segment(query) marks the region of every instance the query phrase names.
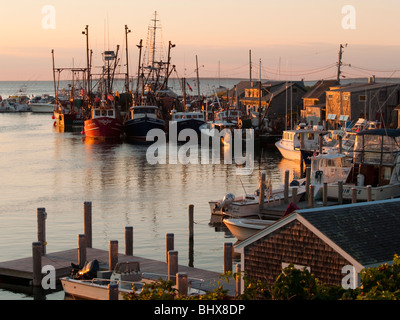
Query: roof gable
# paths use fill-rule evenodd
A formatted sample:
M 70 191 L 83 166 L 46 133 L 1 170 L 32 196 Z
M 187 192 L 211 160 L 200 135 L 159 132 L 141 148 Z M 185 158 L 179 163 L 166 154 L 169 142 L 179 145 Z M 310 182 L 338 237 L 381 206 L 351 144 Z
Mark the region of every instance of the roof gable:
M 392 261 L 394 254 L 400 252 L 400 238 L 397 234 L 400 227 L 400 199 L 392 199 L 380 201 L 352 204 L 329 207 L 299 210 L 273 224 L 250 237 L 235 246 L 239 250 L 268 235 L 287 224 L 296 219 L 308 228 L 329 245 L 348 259 L 361 267 L 365 267 L 377 265 L 381 263 Z

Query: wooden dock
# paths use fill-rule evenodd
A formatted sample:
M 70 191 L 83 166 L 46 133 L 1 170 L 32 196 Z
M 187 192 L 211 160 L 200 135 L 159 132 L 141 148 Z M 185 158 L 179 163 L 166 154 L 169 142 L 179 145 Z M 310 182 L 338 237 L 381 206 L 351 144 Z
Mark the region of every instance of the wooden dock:
M 228 290 L 230 294 L 235 293 L 235 284 L 234 280 L 227 283 L 221 280 L 221 273 L 180 265 L 178 265 L 178 271 L 187 273 L 188 279 L 202 280 L 192 282 L 192 287 L 200 289 L 210 291 L 222 284 L 224 289 Z M 78 249 L 72 249 L 63 251 L 51 253 L 42 256 L 42 266 L 49 265 L 55 267 L 56 279 L 58 280 L 63 277 L 71 275 L 71 263 L 78 264 Z M 33 281 L 33 258 L 29 257 L 10 261 L 0 262 L 0 276 L 7 277 L 16 280 L 24 280 L 28 282 Z M 140 272 L 149 273 L 154 274 L 155 279 L 159 279 L 158 275 L 168 275 L 168 263 L 136 256 L 130 256 L 118 253 L 118 262 L 139 261 L 140 265 Z M 99 262 L 101 270 L 109 270 L 109 252 L 105 250 L 91 248 L 87 248 L 86 254 L 88 262 L 97 258 Z
M 78 235 L 78 248 L 52 253 L 46 253 L 46 222 L 47 214 L 44 208 L 37 208 L 37 242 L 32 242 L 32 256 L 10 261 L 0 262 L 0 277 L 4 282 L 13 283 L 23 283 L 36 288 L 41 287 L 41 281 L 44 273 L 43 266 L 50 266 L 54 267 L 56 281 L 71 274 L 72 264 L 82 266 L 86 262 L 97 260 L 101 271 L 112 271 L 118 262 L 138 261 L 140 266 L 140 272 L 150 276 L 156 280 L 160 278 L 167 279 L 169 271 L 173 277 L 178 273 L 185 273 L 193 288 L 200 289 L 204 291 L 211 291 L 222 285 L 224 289 L 228 291 L 228 295 L 236 295 L 236 284 L 234 279 L 229 279 L 229 283 L 222 275 L 228 271 L 232 271 L 233 259 L 233 246 L 224 244 L 223 271 L 220 273 L 193 267 L 193 229 L 193 205 L 189 205 L 189 266 L 180 265 L 178 261 L 178 252 L 174 250 L 174 234 L 169 232 L 166 236 L 166 249 L 165 261 L 161 261 L 139 257 L 133 255 L 133 227 L 129 226 L 125 227 L 125 250 L 124 255 L 118 251 L 118 240 L 109 240 L 109 250 L 104 250 L 92 248 L 92 209 L 91 202 L 84 202 L 84 234 Z

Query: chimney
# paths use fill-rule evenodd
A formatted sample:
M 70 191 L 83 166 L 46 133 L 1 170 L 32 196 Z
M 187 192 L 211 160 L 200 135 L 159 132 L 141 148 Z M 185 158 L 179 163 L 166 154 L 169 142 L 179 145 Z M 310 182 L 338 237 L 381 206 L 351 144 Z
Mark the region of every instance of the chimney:
M 368 83 L 370 84 L 374 84 L 375 82 L 375 75 L 372 76 L 368 78 Z

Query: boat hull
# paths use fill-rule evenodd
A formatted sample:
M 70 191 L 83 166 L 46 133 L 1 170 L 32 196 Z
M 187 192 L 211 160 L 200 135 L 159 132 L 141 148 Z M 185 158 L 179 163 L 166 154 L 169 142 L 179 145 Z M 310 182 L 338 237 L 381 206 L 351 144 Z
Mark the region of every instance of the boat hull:
M 93 283 L 89 281 L 85 282 L 68 278 L 62 278 L 61 281 L 65 294 L 70 296 L 74 298 L 78 298 L 92 300 L 109 300 L 109 294 L 107 285 L 101 285 Z M 119 300 L 123 300 L 125 294 L 127 294 L 131 291 L 127 290 L 119 289 L 119 293 L 118 296 Z
M 384 200 L 392 198 L 400 197 L 400 183 L 395 184 L 391 184 L 377 187 L 371 187 L 371 200 L 374 201 L 380 200 Z M 357 201 L 367 201 L 367 186 L 343 185 L 343 199 L 350 201 L 352 200 L 352 190 L 354 187 L 357 191 Z M 333 199 L 338 199 L 338 183 L 328 184 L 328 198 Z
M 154 129 L 158 129 L 164 131 L 165 131 L 165 122 L 161 119 L 152 118 L 148 117 L 138 118 L 129 120 L 125 122 L 124 128 L 125 132 L 125 136 L 128 141 L 144 143 L 147 142 L 147 136 L 150 130 Z
M 86 137 L 97 139 L 116 139 L 121 138 L 123 129 L 122 123 L 119 119 L 104 117 L 99 117 L 101 118 L 89 119 L 84 121 L 84 132 Z
M 185 120 L 177 121 L 177 128 L 178 136 L 180 132 L 185 129 L 190 129 L 196 131 L 197 135 L 199 136 L 201 135 L 200 126 L 204 124 L 205 122 L 201 120 L 193 119 L 189 119 Z
M 274 220 L 249 219 L 224 219 L 223 221 L 229 230 L 237 239 L 237 240 L 241 241 L 251 236 L 257 232 L 269 226 L 275 222 Z
M 33 103 L 29 105 L 33 113 L 53 113 L 56 106 L 55 104 L 44 104 L 36 103 L 38 104 Z
M 288 149 L 282 146 L 282 145 L 279 140 L 278 142 L 275 143 L 275 145 L 280 152 L 283 158 L 290 160 L 296 161 L 300 161 L 301 159 L 301 154 L 300 150 L 292 149 Z
M 56 126 L 65 128 L 66 129 L 70 129 L 78 127 L 84 128 L 84 120 L 77 115 L 79 114 L 71 113 L 66 113 L 66 114 L 58 112 L 54 112 L 54 117 L 56 124 Z

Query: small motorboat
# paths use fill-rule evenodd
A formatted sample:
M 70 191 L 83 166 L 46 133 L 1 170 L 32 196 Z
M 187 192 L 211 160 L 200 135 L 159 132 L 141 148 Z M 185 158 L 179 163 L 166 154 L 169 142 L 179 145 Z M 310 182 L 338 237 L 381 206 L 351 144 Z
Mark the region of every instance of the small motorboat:
M 230 219 L 224 219 L 223 222 L 234 236 L 240 241 L 245 239 L 257 232 L 271 225 L 277 221 L 273 220 L 251 219 L 249 218 L 234 218 Z
M 83 268 L 79 270 L 78 266 L 72 264 L 72 271 L 70 277 L 64 277 L 60 279 L 62 284 L 63 289 L 66 295 L 75 299 L 94 300 L 109 300 L 109 285 L 118 285 L 118 299 L 123 300 L 134 291 L 138 295 L 147 284 L 153 283 L 159 279 L 167 280 L 167 276 L 163 275 L 148 273 L 140 273 L 140 265 L 138 261 L 131 261 L 118 263 L 113 271 L 100 271 L 98 261 L 94 260 L 85 264 Z M 206 292 L 199 289 L 195 289 L 190 284 L 187 296 L 204 294 Z M 203 280 L 195 279 L 200 282 Z

